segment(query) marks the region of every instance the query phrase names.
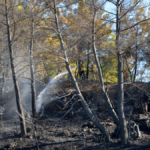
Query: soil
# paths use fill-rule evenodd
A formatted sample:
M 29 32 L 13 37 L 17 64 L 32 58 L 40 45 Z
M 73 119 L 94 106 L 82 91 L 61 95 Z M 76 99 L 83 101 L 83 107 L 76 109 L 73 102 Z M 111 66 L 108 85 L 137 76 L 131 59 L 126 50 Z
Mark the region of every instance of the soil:
M 27 136 L 23 137 L 20 136 L 20 130 L 19 126 L 18 117 L 14 118 L 10 118 L 5 115 L 3 117 L 0 124 L 0 149 L 5 150 L 9 149 L 12 150 L 20 150 L 37 149 L 38 146 L 40 150 L 97 150 L 104 149 L 115 150 L 119 149 L 132 150 L 150 150 L 150 122 L 149 124 L 150 114 L 149 97 L 149 93 L 147 92 L 149 88 L 149 83 L 143 83 L 139 82 L 133 83 L 124 83 L 124 108 L 126 120 L 129 122 L 131 120 L 138 124 L 141 132 L 141 137 L 139 138 L 130 137 L 128 145 L 124 146 L 121 143 L 119 136 L 117 137 L 115 133 L 116 126 L 113 121 L 105 104 L 101 90 L 98 81 L 79 80 L 78 82 L 83 95 L 93 113 L 104 127 L 106 128 L 112 139 L 111 143 L 106 143 L 103 135 L 87 117 L 82 109 L 80 102 L 75 104 L 71 110 L 70 109 L 71 107 L 78 99 L 72 84 L 68 79 L 59 83 L 55 89 L 58 89 L 52 94 L 55 95 L 55 99 L 45 106 L 45 108 L 42 113 L 39 114 L 34 122 L 34 127 L 32 123 L 31 117 L 27 115 L 26 119 L 27 123 Z M 114 108 L 117 112 L 117 84 L 105 83 L 106 88 L 108 89 L 108 93 Z M 72 93 L 68 91 L 72 89 Z M 146 106 L 142 105 L 146 103 Z

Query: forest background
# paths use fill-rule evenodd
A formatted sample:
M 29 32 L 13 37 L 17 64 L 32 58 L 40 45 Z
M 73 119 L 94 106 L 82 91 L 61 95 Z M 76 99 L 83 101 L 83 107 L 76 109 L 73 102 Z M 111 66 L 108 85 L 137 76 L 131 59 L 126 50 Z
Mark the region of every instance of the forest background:
M 93 115 L 79 89 L 76 79 L 80 78 L 80 72 L 84 70 L 84 79 L 96 80 L 100 80 L 100 84 L 108 107 L 116 125 L 120 125 L 121 129 L 121 140 L 123 144 L 127 144 L 127 128 L 123 110 L 123 73 L 125 69 L 130 76 L 131 82 L 141 81 L 149 81 L 149 76 L 150 54 L 149 46 L 150 42 L 150 14 L 148 1 L 144 0 L 81 0 L 77 1 L 67 0 L 62 1 L 41 0 L 2 0 L 0 4 L 1 9 L 0 14 L 0 61 L 1 65 L 0 70 L 0 74 L 4 80 L 8 77 L 12 77 L 16 96 L 16 100 L 20 119 L 21 130 L 23 134 L 26 134 L 24 115 L 22 107 L 18 84 L 18 78 L 31 80 L 32 106 L 33 119 L 36 115 L 36 99 L 35 80 L 44 80 L 45 84 L 48 83 L 49 79 L 54 77 L 60 73 L 66 71 L 66 67 L 69 74 L 67 76 L 72 79 L 76 90 L 81 100 L 82 105 L 88 116 L 104 134 L 106 136 L 106 140 L 109 141 L 109 136 L 103 127 Z M 104 82 L 114 83 L 118 82 L 118 116 L 112 107 L 107 92 L 104 87 Z M 2 91 L 2 99 L 3 97 L 3 89 Z
M 42 79 L 55 76 L 61 72 L 66 71 L 63 58 L 61 60 L 60 44 L 58 40 L 58 37 L 54 31 L 52 18 L 55 16 L 46 10 L 44 2 L 30 1 L 15 1 L 15 10 L 17 13 L 15 17 L 23 17 L 19 23 L 15 23 L 16 37 L 19 36 L 13 45 L 13 49 L 15 49 L 15 55 L 19 52 L 23 60 L 29 56 L 28 48 L 29 49 L 31 18 L 31 13 L 33 13 L 34 23 L 34 48 L 33 53 L 36 64 L 36 74 Z M 80 65 L 83 60 L 84 62 L 84 69 L 87 75 L 91 75 L 90 69 L 91 65 L 94 64 L 94 74 L 95 76 L 93 80 L 97 80 L 98 76 L 95 61 L 91 51 L 92 21 L 92 17 L 90 13 L 90 7 L 85 0 L 76 2 L 72 1 L 63 1 L 58 4 L 57 12 L 59 16 L 60 24 L 66 47 L 68 50 L 71 67 L 78 66 L 73 72 L 76 77 L 79 77 L 78 72 L 81 70 Z M 149 33 L 149 21 L 140 23 L 131 29 L 122 32 L 122 39 L 123 41 L 121 47 L 124 52 L 124 68 L 129 74 L 133 81 L 149 81 Z M 100 4 L 103 5 L 98 14 L 96 20 L 97 27 L 96 38 L 97 55 L 100 61 L 102 67 L 104 80 L 106 82 L 117 82 L 117 58 L 115 48 L 115 19 L 114 15 L 115 9 L 114 5 L 108 1 L 104 4 L 101 0 Z M 149 6 L 148 1 L 142 1 L 130 12 L 125 17 L 122 24 L 123 28 L 126 28 L 149 17 Z M 4 66 L 9 66 L 9 59 L 7 50 L 5 34 L 5 28 L 3 24 L 1 24 L 1 69 L 0 74 L 2 75 Z M 22 61 L 21 62 L 20 56 L 15 56 L 15 59 L 20 62 L 19 74 L 22 74 L 21 71 L 25 74 L 27 74 L 29 66 Z M 127 5 L 131 5 L 128 0 L 122 7 L 127 7 Z M 133 5 L 137 1 L 132 1 Z M 12 74 L 10 70 L 8 74 Z M 33 6 L 32 12 L 30 10 Z M 89 69 L 86 67 L 89 66 Z

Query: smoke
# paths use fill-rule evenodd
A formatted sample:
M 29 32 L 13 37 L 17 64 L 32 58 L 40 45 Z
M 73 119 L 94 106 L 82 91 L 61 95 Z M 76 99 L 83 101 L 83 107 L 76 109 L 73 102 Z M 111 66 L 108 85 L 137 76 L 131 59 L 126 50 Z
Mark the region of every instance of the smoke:
M 30 62 L 29 61 L 29 57 L 28 53 L 24 54 L 25 53 L 20 53 L 19 55 L 17 54 L 15 55 L 14 60 L 15 67 L 16 73 L 17 78 L 19 87 L 21 100 L 23 108 L 28 112 L 31 113 L 31 91 L 30 82 L 31 82 L 29 78 L 30 78 L 30 70 L 29 66 Z M 11 70 L 10 66 L 8 66 L 10 71 L 8 72 L 9 76 L 7 76 L 5 80 L 4 97 L 4 113 L 3 113 L 5 117 L 12 118 L 18 116 L 17 110 L 16 99 L 14 87 L 14 83 L 13 82 Z
M 4 106 L 5 110 L 4 114 L 8 117 L 12 117 L 12 118 L 16 116 L 18 116 L 17 111 L 16 98 L 14 89 L 14 85 L 12 79 L 7 79 L 6 81 L 6 85 L 4 90 L 5 90 L 4 96 L 5 104 Z M 20 92 L 21 100 L 23 107 L 23 108 L 27 109 L 30 113 L 31 109 L 31 92 L 29 82 L 31 82 L 27 79 L 19 79 L 18 81 Z
M 30 66 L 29 57 L 28 53 L 26 54 L 20 54 L 15 56 L 15 66 L 17 78 L 19 86 L 20 93 L 22 105 L 25 110 L 29 113 L 31 114 L 31 91 L 30 82 L 31 84 L 30 77 Z M 4 90 L 4 99 L 5 103 L 4 108 L 4 113 L 3 113 L 5 117 L 12 118 L 18 116 L 17 110 L 16 99 L 14 88 L 14 86 L 12 78 L 11 71 L 9 73 L 9 77 L 6 78 L 6 84 Z M 49 102 L 55 98 L 55 97 L 53 94 L 55 91 L 56 86 L 59 85 L 59 81 L 69 72 L 66 71 L 61 73 L 52 79 L 48 84 L 41 92 L 41 93 L 38 95 L 36 104 L 37 110 L 38 113 L 43 105 L 45 105 Z M 43 85 L 39 82 L 36 80 L 35 84 L 36 92 L 37 94 L 43 87 Z M 76 68 L 75 66 L 72 70 Z M 9 70 L 11 70 L 10 67 Z
M 14 86 L 12 79 L 13 78 L 7 78 L 6 83 L 4 95 L 4 100 L 5 102 L 4 107 L 4 111 L 3 113 L 4 117 L 9 118 L 13 118 L 17 116 L 18 116 L 17 110 L 16 99 L 15 93 Z M 27 113 L 31 114 L 31 99 L 32 101 L 31 96 L 31 92 L 30 81 L 29 79 L 21 78 L 19 80 L 18 78 L 18 83 L 20 91 L 21 101 L 22 105 L 24 109 L 25 111 L 26 109 L 25 113 Z M 43 87 L 44 86 L 40 83 L 42 82 L 36 81 L 35 86 L 36 84 L 36 88 L 37 94 Z

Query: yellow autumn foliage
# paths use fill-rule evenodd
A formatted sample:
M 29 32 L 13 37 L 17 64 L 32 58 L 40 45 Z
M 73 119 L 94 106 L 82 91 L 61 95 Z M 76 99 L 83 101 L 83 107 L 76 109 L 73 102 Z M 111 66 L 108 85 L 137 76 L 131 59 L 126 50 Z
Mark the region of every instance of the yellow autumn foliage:
M 23 6 L 21 5 L 19 5 L 17 6 L 18 10 L 24 10 Z

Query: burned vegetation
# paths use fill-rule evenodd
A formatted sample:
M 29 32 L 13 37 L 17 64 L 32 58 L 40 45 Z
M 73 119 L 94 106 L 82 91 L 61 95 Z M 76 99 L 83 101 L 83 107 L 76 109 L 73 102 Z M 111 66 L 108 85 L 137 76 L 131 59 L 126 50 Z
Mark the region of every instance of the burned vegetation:
M 54 99 L 46 103 L 36 119 L 35 119 L 33 124 L 32 116 L 30 114 L 26 115 L 27 129 L 27 135 L 23 137 L 20 137 L 19 132 L 20 132 L 18 126 L 19 122 L 16 118 L 12 118 L 8 120 L 6 116 L 2 114 L 3 115 L 3 119 L 1 123 L 1 149 L 37 149 L 37 147 L 40 149 L 83 149 L 125 149 L 120 144 L 120 129 L 116 125 L 113 120 L 107 108 L 102 92 L 96 81 L 89 81 L 79 80 L 81 87 L 85 87 L 81 91 L 88 105 L 92 112 L 101 123 L 105 127 L 111 138 L 111 142 L 107 143 L 104 136 L 87 116 L 83 109 L 78 97 L 70 80 L 66 80 L 62 82 L 55 86 L 55 90 L 51 96 Z M 125 117 L 127 121 L 129 137 L 129 141 L 127 149 L 148 149 L 150 141 L 150 118 L 149 113 L 150 109 L 149 100 L 149 96 L 147 92 L 146 94 L 146 89 L 149 88 L 149 83 L 142 83 L 138 82 L 136 83 L 131 83 L 125 84 L 124 93 L 124 107 Z M 112 104 L 117 113 L 117 84 L 107 83 L 108 93 Z

